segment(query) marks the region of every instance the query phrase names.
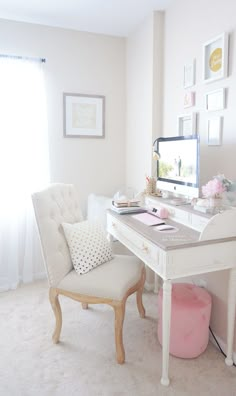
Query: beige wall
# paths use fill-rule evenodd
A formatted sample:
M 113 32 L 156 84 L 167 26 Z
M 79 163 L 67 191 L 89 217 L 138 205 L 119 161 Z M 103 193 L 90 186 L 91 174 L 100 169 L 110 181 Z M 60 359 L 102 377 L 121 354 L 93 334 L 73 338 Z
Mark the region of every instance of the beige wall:
M 152 78 L 153 72 L 153 21 L 152 16 L 142 23 L 135 32 L 128 37 L 126 45 L 126 65 L 127 69 L 126 80 L 127 107 L 126 112 L 126 128 L 127 132 L 126 139 L 126 156 L 127 160 L 126 175 L 126 179 L 127 185 L 133 188 L 138 192 L 143 190 L 145 186 L 145 175 L 150 175 L 151 169 L 151 148 L 150 144 L 152 132 L 152 86 L 153 82 Z
M 16 54 L 28 56 L 43 57 L 47 59 L 45 66 L 48 102 L 50 156 L 51 178 L 52 182 L 60 182 L 73 183 L 77 185 L 81 194 L 82 205 L 85 212 L 87 196 L 92 192 L 111 196 L 125 183 L 125 157 L 124 153 L 125 139 L 125 39 L 108 36 L 84 33 L 63 29 L 23 23 L 12 22 L 0 20 L 0 43 L 1 53 Z M 106 95 L 106 134 L 105 139 L 73 138 L 63 138 L 63 115 L 62 96 L 63 92 L 95 94 Z
M 164 135 L 177 135 L 177 115 L 194 111 L 198 114 L 198 130 L 201 142 L 201 159 L 200 163 L 201 183 L 203 184 L 218 172 L 223 173 L 229 178 L 236 179 L 236 171 L 233 165 L 235 156 L 236 142 L 236 114 L 235 110 L 236 94 L 236 55 L 235 26 L 236 2 L 232 0 L 218 0 L 200 1 L 178 0 L 166 11 L 165 48 L 164 103 Z M 205 84 L 202 79 L 203 73 L 203 43 L 225 31 L 229 33 L 230 37 L 229 54 L 229 74 L 228 78 Z M 205 93 L 216 89 L 224 86 L 227 90 L 227 105 L 226 109 L 216 114 L 224 117 L 223 126 L 223 144 L 219 147 L 207 147 L 207 118 L 215 113 L 207 113 L 204 108 L 205 104 Z M 184 64 L 196 58 L 196 85 L 192 90 L 196 92 L 196 106 L 189 109 L 184 109 L 183 104 L 184 91 L 183 86 L 183 72 Z
M 232 0 L 201 0 L 195 1 L 179 0 L 171 5 L 166 13 L 165 26 L 164 93 L 164 126 L 163 131 L 164 135 L 177 135 L 177 115 L 193 111 L 198 112 L 198 130 L 201 142 L 201 154 L 200 158 L 201 180 L 203 184 L 219 172 L 236 181 L 235 155 L 236 151 L 236 113 L 235 109 L 236 97 L 236 49 L 235 34 L 236 22 L 235 18 L 236 12 L 236 2 Z M 229 76 L 225 79 L 206 84 L 202 80 L 203 70 L 202 49 L 203 43 L 225 31 L 229 33 L 230 37 L 229 54 Z M 227 88 L 227 109 L 216 113 L 224 117 L 223 130 L 223 144 L 219 147 L 207 147 L 207 131 L 206 126 L 208 114 L 204 109 L 204 99 L 205 93 L 221 87 Z M 212 325 L 213 331 L 226 343 L 226 315 L 228 272 L 224 271 L 216 274 L 209 274 L 206 278 L 207 286 L 213 297 Z M 196 86 L 192 88 L 196 93 L 196 106 L 190 110 L 183 109 L 183 98 L 184 94 L 183 83 L 183 72 L 184 64 L 196 58 Z M 234 348 L 236 352 L 236 331 Z
M 128 186 L 132 187 L 138 192 L 142 191 L 145 187 L 145 176 L 151 176 L 153 171 L 152 150 L 152 144 L 154 137 L 158 136 L 162 120 L 162 102 L 159 95 L 162 85 L 161 77 L 162 67 L 163 22 L 165 16 L 160 12 L 155 12 L 146 18 L 142 23 L 127 39 L 126 48 L 126 65 L 127 69 L 126 84 L 127 105 L 126 114 L 126 182 Z

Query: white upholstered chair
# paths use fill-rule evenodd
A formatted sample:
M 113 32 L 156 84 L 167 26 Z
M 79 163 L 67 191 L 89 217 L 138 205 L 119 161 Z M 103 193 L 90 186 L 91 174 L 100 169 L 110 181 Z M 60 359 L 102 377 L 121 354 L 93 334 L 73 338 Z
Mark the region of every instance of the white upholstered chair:
M 146 315 L 142 302 L 142 295 L 145 278 L 145 269 L 143 264 L 134 256 L 117 255 L 111 260 L 82 275 L 78 275 L 73 268 L 69 250 L 61 224 L 64 222 L 69 223 L 76 223 L 83 220 L 76 191 L 74 185 L 58 184 L 53 184 L 46 189 L 42 191 L 34 193 L 32 197 L 43 253 L 49 284 L 49 297 L 55 316 L 56 321 L 55 330 L 52 337 L 54 343 L 58 343 L 59 341 L 62 324 L 62 314 L 58 296 L 63 295 L 69 297 L 82 303 L 82 306 L 85 310 L 89 304 L 108 304 L 114 309 L 115 315 L 115 332 L 116 354 L 117 362 L 121 364 L 125 361 L 125 354 L 122 333 L 126 300 L 128 296 L 135 292 L 139 313 L 142 318 Z

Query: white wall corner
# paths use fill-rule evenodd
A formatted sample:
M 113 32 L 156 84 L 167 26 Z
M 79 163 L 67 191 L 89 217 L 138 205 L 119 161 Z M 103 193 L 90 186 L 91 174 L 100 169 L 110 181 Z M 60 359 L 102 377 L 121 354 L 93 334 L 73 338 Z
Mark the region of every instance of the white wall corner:
M 227 346 L 223 340 L 215 334 L 214 335 L 216 338 L 221 348 L 226 355 L 227 347 Z M 220 351 L 218 346 L 214 338 L 210 332 L 210 336 L 209 339 L 212 344 L 218 349 L 219 353 L 221 353 L 221 351 Z M 235 365 L 236 363 L 236 351 L 234 352 L 233 353 L 233 359 Z M 224 360 L 223 354 L 222 357 Z

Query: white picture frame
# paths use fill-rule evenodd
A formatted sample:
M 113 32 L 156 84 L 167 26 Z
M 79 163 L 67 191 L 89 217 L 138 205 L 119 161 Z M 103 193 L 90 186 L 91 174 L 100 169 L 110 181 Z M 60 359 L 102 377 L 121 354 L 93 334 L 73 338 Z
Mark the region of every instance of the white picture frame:
M 179 136 L 194 135 L 196 134 L 196 113 L 194 112 L 192 113 L 180 115 L 179 114 L 177 122 L 178 124 L 178 134 Z
M 184 108 L 193 107 L 195 104 L 195 92 L 191 91 L 185 91 L 184 96 Z
M 228 33 L 224 32 L 212 39 L 204 43 L 203 48 L 203 81 L 206 83 L 210 82 L 227 77 L 228 71 Z
M 222 88 L 206 93 L 205 98 L 205 107 L 206 111 L 216 111 L 223 110 L 225 107 L 225 88 Z
M 105 96 L 99 95 L 78 94 L 74 93 L 63 93 L 63 97 L 64 133 L 64 137 L 74 137 L 105 138 Z
M 208 142 L 208 146 L 220 146 L 222 143 L 222 133 L 223 117 L 219 116 L 215 117 L 214 117 L 207 120 L 207 124 Z
M 183 86 L 185 89 L 191 87 L 195 85 L 195 58 L 193 61 L 184 65 L 183 85 Z

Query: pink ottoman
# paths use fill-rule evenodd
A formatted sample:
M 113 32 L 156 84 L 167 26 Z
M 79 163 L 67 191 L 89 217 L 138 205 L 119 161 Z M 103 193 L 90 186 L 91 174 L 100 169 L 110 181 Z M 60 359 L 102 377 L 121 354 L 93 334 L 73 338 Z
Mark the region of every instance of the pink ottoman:
M 209 339 L 209 326 L 211 310 L 211 297 L 208 292 L 204 289 L 191 284 L 183 283 L 177 283 L 172 285 L 172 297 L 171 320 L 170 343 L 170 354 L 183 358 L 193 358 L 199 356 L 207 347 Z M 158 314 L 159 318 L 158 323 L 158 338 L 161 345 L 162 345 L 162 308 L 163 290 L 161 289 L 158 295 Z

